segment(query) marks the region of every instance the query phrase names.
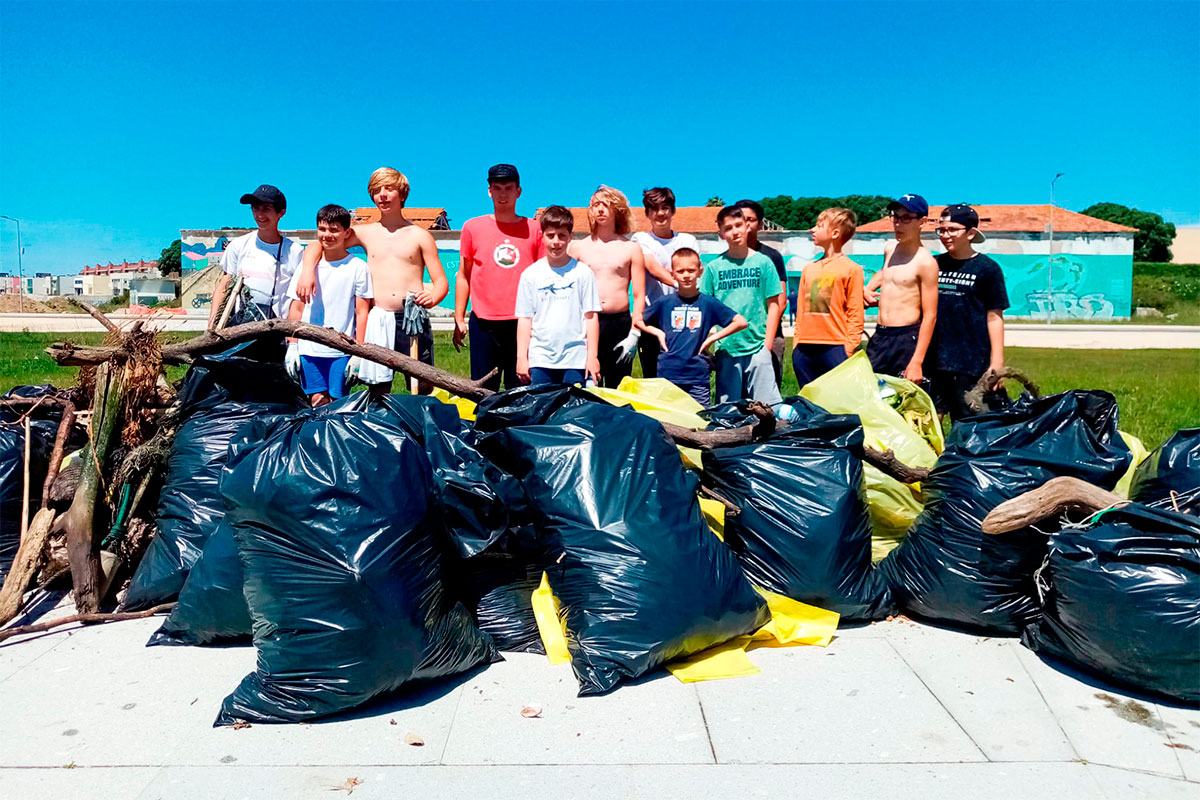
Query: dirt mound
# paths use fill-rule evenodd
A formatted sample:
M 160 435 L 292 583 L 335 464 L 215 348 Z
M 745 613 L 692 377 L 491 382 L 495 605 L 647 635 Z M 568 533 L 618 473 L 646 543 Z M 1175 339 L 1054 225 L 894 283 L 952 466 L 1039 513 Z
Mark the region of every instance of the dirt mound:
M 18 312 L 29 313 L 49 313 L 53 310 L 46 305 L 26 297 L 22 300 L 18 295 L 10 294 L 2 294 L 0 297 L 0 313 L 14 313 Z

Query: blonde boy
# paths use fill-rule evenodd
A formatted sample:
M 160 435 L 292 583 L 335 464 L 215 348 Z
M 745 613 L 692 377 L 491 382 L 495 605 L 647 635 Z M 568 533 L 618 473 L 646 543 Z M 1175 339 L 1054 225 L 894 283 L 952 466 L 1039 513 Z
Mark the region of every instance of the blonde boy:
M 405 298 L 411 293 L 416 304 L 427 309 L 437 305 L 448 295 L 448 282 L 438 256 L 436 243 L 431 234 L 405 218 L 403 211 L 409 192 L 409 182 L 401 172 L 388 167 L 381 167 L 373 172 L 368 183 L 368 191 L 381 216 L 379 221 L 352 226 L 346 247 L 362 246 L 366 251 L 374 292 L 374 307 L 393 314 L 395 327 L 394 348 L 405 355 L 409 354 L 412 341 L 402 330 Z M 297 295 L 301 300 L 310 301 L 315 283 L 313 270 L 321 254 L 321 246 L 312 243 L 305 250 L 301 277 L 297 284 Z M 419 361 L 434 364 L 432 328 L 426 318 L 423 331 L 416 337 Z M 376 394 L 390 393 L 391 381 L 369 387 Z M 432 286 L 427 290 L 423 281 L 426 270 Z M 433 388 L 421 383 L 420 392 L 426 393 Z
M 812 242 L 823 251 L 822 257 L 804 267 L 800 283 L 792 356 L 793 365 L 799 386 L 803 386 L 838 365 L 852 354 L 861 342 L 864 318 L 863 269 L 841 251 L 856 230 L 857 218 L 853 211 L 845 208 L 831 208 L 821 212 L 811 233 Z

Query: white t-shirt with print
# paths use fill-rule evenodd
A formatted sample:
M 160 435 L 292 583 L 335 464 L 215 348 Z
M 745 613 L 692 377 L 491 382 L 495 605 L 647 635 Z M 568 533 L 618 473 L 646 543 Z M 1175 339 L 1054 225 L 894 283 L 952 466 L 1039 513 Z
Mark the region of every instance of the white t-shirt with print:
M 283 237 L 280 243 L 273 244 L 262 242 L 255 231 L 236 238 L 229 243 L 222 257 L 221 265 L 224 272 L 235 277 L 240 273 L 254 303 L 265 305 L 270 304 L 278 317 L 286 317 L 288 303 L 285 296 L 293 274 L 297 273 L 301 263 L 304 246 L 295 240 Z
M 585 369 L 587 362 L 587 343 L 584 313 L 599 312 L 601 307 L 592 269 L 574 258 L 562 267 L 551 267 L 544 257 L 530 265 L 520 276 L 515 307 L 515 316 L 532 318 L 532 326 L 529 350 L 529 366 L 550 369 Z
M 652 257 L 667 271 L 671 272 L 671 257 L 680 248 L 690 248 L 699 252 L 698 242 L 694 235 L 687 233 L 675 233 L 671 239 L 663 239 L 648 231 L 639 231 L 632 234 L 631 240 L 638 244 L 646 254 Z M 676 287 L 662 283 L 647 271 L 645 278 L 646 306 L 664 296 L 676 293 Z
M 330 328 L 354 338 L 356 331 L 356 298 L 373 298 L 373 291 L 368 267 L 365 261 L 356 256 L 350 255 L 344 258 L 331 262 L 322 257 L 316 268 L 316 287 L 313 299 L 304 306 L 302 321 L 322 327 Z M 319 343 L 300 339 L 298 350 L 300 355 L 330 358 L 343 357 L 343 352 Z M 287 288 L 287 298 L 289 302 L 298 299 L 296 290 L 300 274 L 298 270 L 292 277 Z

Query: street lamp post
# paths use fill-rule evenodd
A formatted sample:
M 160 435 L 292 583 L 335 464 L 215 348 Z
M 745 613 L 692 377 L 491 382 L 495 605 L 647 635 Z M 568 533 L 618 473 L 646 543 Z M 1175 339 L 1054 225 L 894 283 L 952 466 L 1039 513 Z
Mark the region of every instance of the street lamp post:
M 23 288 L 22 245 L 20 230 L 20 220 L 7 215 L 0 215 L 0 218 L 12 221 L 16 224 L 17 230 L 18 265 L 19 281 L 18 285 L 19 307 L 19 312 L 23 312 Z
M 1048 251 L 1048 290 L 1047 323 L 1052 325 L 1053 309 L 1053 291 L 1052 284 L 1053 262 L 1053 238 L 1054 234 L 1053 223 L 1054 197 L 1054 185 L 1057 180 L 1065 174 L 1060 172 L 1055 175 L 1050 184 L 1049 236 Z

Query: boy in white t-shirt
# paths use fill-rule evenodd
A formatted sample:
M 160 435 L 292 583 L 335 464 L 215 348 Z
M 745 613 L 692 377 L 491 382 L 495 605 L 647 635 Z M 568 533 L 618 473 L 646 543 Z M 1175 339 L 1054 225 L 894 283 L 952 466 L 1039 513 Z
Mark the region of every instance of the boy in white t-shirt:
M 287 296 L 292 300 L 287 318 L 329 328 L 352 337 L 360 343 L 364 341 L 367 319 L 373 294 L 369 270 L 365 260 L 349 255 L 346 245 L 352 219 L 351 213 L 343 207 L 331 204 L 321 208 L 317 215 L 317 236 L 322 249 L 322 256 L 316 268 L 316 286 L 311 302 L 306 303 L 298 298 L 297 289 L 300 272 L 296 272 L 288 286 Z M 312 341 L 301 340 L 290 345 L 298 353 L 304 391 L 309 394 L 313 407 L 318 407 L 345 396 L 345 371 L 350 358 L 340 351 Z
M 301 244 L 282 235 L 279 229 L 279 221 L 286 212 L 286 199 L 279 189 L 270 185 L 263 185 L 241 197 L 241 204 L 250 205 L 257 230 L 236 238 L 228 243 L 221 260 L 222 273 L 214 288 L 208 328 L 213 328 L 224 299 L 235 277 L 241 274 L 245 292 L 250 298 L 249 304 L 237 297 L 229 299 L 235 306 L 229 320 L 230 324 L 285 316 L 288 308 L 286 292 L 293 274 L 300 265 L 303 249 Z
M 522 273 L 518 285 L 515 309 L 517 320 L 517 349 L 516 372 L 521 382 L 535 384 L 583 384 L 587 378 L 598 384 L 601 378 L 598 357 L 600 300 L 591 268 L 568 255 L 567 250 L 571 241 L 573 218 L 569 210 L 561 206 L 549 206 L 539 217 L 546 257 L 535 262 Z

